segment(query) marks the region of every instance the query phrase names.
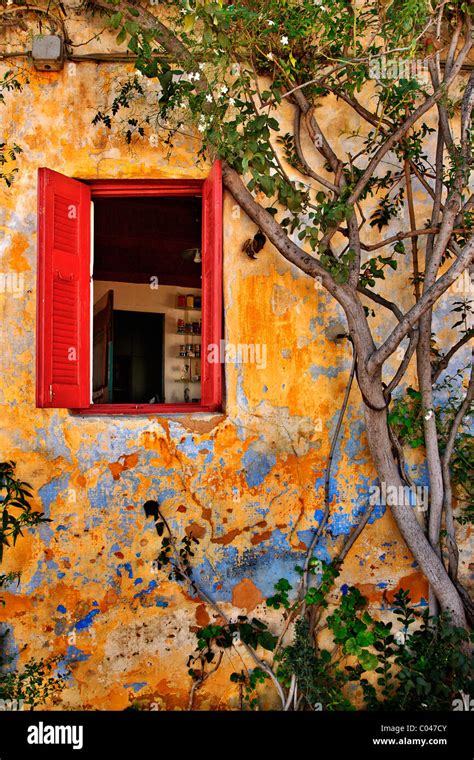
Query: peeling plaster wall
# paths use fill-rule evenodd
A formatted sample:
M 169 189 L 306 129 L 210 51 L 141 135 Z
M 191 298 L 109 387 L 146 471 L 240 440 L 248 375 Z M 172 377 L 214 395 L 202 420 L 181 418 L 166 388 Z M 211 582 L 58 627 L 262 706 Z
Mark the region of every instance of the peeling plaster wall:
M 20 540 L 14 550 L 8 551 L 1 571 L 22 570 L 21 585 L 9 588 L 1 618 L 8 623 L 10 645 L 19 662 L 55 653 L 73 672 L 58 708 L 123 709 L 135 698 L 154 709 L 185 708 L 190 686 L 185 657 L 194 648 L 193 631 L 210 620 L 205 606 L 151 568 L 158 544 L 153 522 L 145 522 L 142 504 L 157 496 L 177 533 L 192 532 L 202 540 L 196 558 L 196 579 L 231 615 L 256 610 L 281 576 L 290 577 L 323 511 L 324 472 L 330 441 L 348 377 L 351 352 L 327 338 L 342 314 L 322 290 L 279 256 L 269 243 L 254 262 L 241 253 L 241 243 L 256 231 L 244 214 L 239 218 L 232 199 L 226 194 L 224 208 L 224 290 L 226 339 L 233 343 L 264 344 L 267 348 L 266 368 L 250 364 L 226 365 L 226 402 L 223 414 L 168 417 L 77 417 L 65 410 L 35 409 L 36 171 L 42 165 L 79 178 L 205 177 L 208 167 L 197 162 L 197 141 L 178 136 L 170 158 L 165 147 L 152 148 L 146 141 L 129 148 L 120 139 L 91 125 L 94 107 L 116 72 L 115 66 L 80 63 L 71 76 L 67 69 L 57 74 L 34 74 L 23 95 L 9 97 L 3 116 L 9 135 L 24 148 L 18 177 L 12 189 L 2 192 L 1 271 L 24 275 L 24 295 L 1 293 L 1 458 L 16 460 L 20 477 L 33 485 L 34 506 L 53 520 Z M 349 555 L 339 584 L 358 584 L 376 610 L 387 610 L 397 588 L 410 586 L 416 603 L 426 603 L 427 586 L 400 538 L 391 516 L 380 508 Z M 360 517 L 375 478 L 366 443 L 358 392 L 353 390 L 334 466 L 329 533 L 316 554 L 326 560 Z M 235 690 L 227 678 L 236 656 L 197 693 L 196 704 L 201 709 L 229 708 L 236 704 Z M 320 113 L 323 122 L 330 120 L 336 144 L 341 131 L 358 129 L 358 118 L 334 104 Z M 423 482 L 424 473 L 414 460 L 412 476 Z M 387 321 L 380 320 L 378 338 L 387 331 Z M 398 275 L 394 272 L 389 287 L 396 287 Z M 404 292 L 401 299 L 408 305 L 411 294 Z

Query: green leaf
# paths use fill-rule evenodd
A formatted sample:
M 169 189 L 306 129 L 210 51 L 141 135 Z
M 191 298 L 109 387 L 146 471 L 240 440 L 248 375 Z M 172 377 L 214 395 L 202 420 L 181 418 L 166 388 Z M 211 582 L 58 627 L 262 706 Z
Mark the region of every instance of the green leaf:
M 118 34 L 116 38 L 116 42 L 118 45 L 122 44 L 125 40 L 127 35 L 125 27 L 122 27 L 121 31 Z
M 374 634 L 369 631 L 365 630 L 361 631 L 357 634 L 356 641 L 359 646 L 364 647 L 368 646 L 373 644 L 375 639 Z
M 120 12 L 116 12 L 118 13 L 113 14 L 110 19 L 110 23 L 113 29 L 117 29 L 119 26 L 121 22 L 122 18 L 122 13 Z
M 364 669 L 364 671 L 370 671 L 375 669 L 378 664 L 378 660 L 377 656 L 373 654 L 363 650 L 362 651 L 358 658 L 361 665 Z
M 139 30 L 139 26 L 137 22 L 127 20 L 126 22 L 125 20 L 125 28 L 131 35 L 135 35 L 137 34 Z
M 345 642 L 344 649 L 345 653 L 357 656 L 359 657 L 362 653 L 361 647 L 357 645 L 355 637 L 350 637 L 352 638 L 347 639 L 346 644 Z

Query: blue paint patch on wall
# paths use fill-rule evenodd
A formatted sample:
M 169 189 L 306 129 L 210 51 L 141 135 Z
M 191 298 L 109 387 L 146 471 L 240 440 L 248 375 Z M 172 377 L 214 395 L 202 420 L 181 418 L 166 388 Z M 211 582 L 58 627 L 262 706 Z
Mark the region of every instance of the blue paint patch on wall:
M 329 367 L 319 366 L 315 364 L 312 364 L 309 369 L 311 376 L 313 380 L 317 380 L 319 377 L 324 376 L 332 378 L 337 378 L 341 371 L 341 369 L 339 366 Z
M 141 591 L 134 595 L 134 598 L 138 598 L 142 596 L 150 593 L 158 587 L 157 581 L 155 580 L 151 580 L 149 584 L 146 588 L 141 590 Z
M 276 529 L 269 540 L 265 542 L 264 547 L 252 547 L 239 555 L 235 547 L 230 546 L 222 547 L 221 553 L 222 559 L 212 565 L 206 559 L 196 570 L 194 575 L 203 589 L 214 598 L 223 601 L 232 601 L 232 588 L 244 578 L 251 578 L 252 582 L 257 586 L 265 597 L 270 596 L 274 593 L 274 585 L 282 576 L 289 579 L 295 590 L 300 578 L 294 570 L 295 565 L 302 563 L 303 552 L 296 552 L 289 547 L 287 536 Z
M 123 684 L 123 688 L 130 689 L 131 689 L 135 692 L 139 691 L 148 685 L 148 683 L 146 682 L 133 682 L 131 683 Z
M 65 663 L 69 663 L 85 661 L 89 659 L 91 655 L 86 653 L 82 650 L 75 646 L 71 645 L 67 647 L 65 659 L 64 660 Z
M 17 667 L 20 650 L 15 640 L 13 630 L 11 624 L 0 622 L 0 639 L 2 650 L 2 661 L 0 672 L 3 673 L 14 671 Z
M 330 563 L 332 559 L 331 547 L 329 546 L 328 535 L 321 535 L 315 548 L 312 556 L 326 563 Z M 308 547 L 314 536 L 314 530 L 303 530 L 301 531 L 297 531 L 298 538 Z
M 269 473 L 276 464 L 276 458 L 274 454 L 270 453 L 264 453 L 257 451 L 250 447 L 245 453 L 242 458 L 243 470 L 248 487 L 256 487 L 262 484 Z
M 183 440 L 181 440 L 176 444 L 176 448 L 192 459 L 196 460 L 203 451 L 207 454 L 204 460 L 205 465 L 212 462 L 214 454 L 214 441 L 211 439 L 200 441 L 195 441 L 193 433 L 186 433 Z M 169 424 L 171 434 L 175 437 L 183 438 L 183 427 L 176 422 L 171 421 Z
M 50 517 L 52 503 L 56 500 L 58 496 L 68 489 L 69 481 L 69 474 L 64 476 L 58 477 L 53 479 L 38 489 L 38 495 L 41 501 L 45 517 Z M 50 523 L 42 523 L 39 527 L 39 535 L 45 546 L 49 546 L 54 531 Z
M 121 567 L 127 574 L 130 579 L 133 577 L 133 571 L 130 563 L 126 562 L 128 563 L 121 563 L 117 565 L 116 572 L 117 576 L 122 577 Z
M 100 613 L 100 609 L 93 609 L 82 619 L 75 624 L 75 628 L 78 630 L 85 630 L 89 628 L 93 623 L 93 619 L 96 615 Z
M 67 683 L 72 684 L 74 681 L 74 677 L 68 666 L 68 661 L 64 658 L 59 660 L 55 669 L 53 672 L 54 677 L 63 679 Z

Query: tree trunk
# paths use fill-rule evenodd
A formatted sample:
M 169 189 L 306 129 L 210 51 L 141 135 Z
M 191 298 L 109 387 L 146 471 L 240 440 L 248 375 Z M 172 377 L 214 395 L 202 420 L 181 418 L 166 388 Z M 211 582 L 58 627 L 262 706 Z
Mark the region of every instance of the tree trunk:
M 462 601 L 445 568 L 441 559 L 430 544 L 417 520 L 413 507 L 405 504 L 405 499 L 398 499 L 395 504 L 389 505 L 400 532 L 410 550 L 437 596 L 442 609 L 451 613 L 453 624 L 466 628 L 466 620 Z M 380 482 L 398 488 L 404 486 L 392 448 L 389 433 L 386 410 L 376 411 L 365 405 L 365 413 L 366 427 L 369 446 Z M 382 385 L 380 385 L 381 407 L 383 403 Z

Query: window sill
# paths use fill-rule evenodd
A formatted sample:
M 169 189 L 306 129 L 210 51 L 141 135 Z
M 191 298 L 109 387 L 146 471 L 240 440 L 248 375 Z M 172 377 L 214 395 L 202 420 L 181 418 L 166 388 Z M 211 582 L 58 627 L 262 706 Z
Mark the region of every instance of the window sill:
M 75 415 L 84 416 L 90 416 L 143 415 L 158 415 L 162 416 L 176 414 L 215 413 L 222 413 L 222 409 L 220 405 L 214 405 L 204 406 L 200 404 L 188 403 L 180 404 L 96 404 L 86 408 L 69 410 Z

